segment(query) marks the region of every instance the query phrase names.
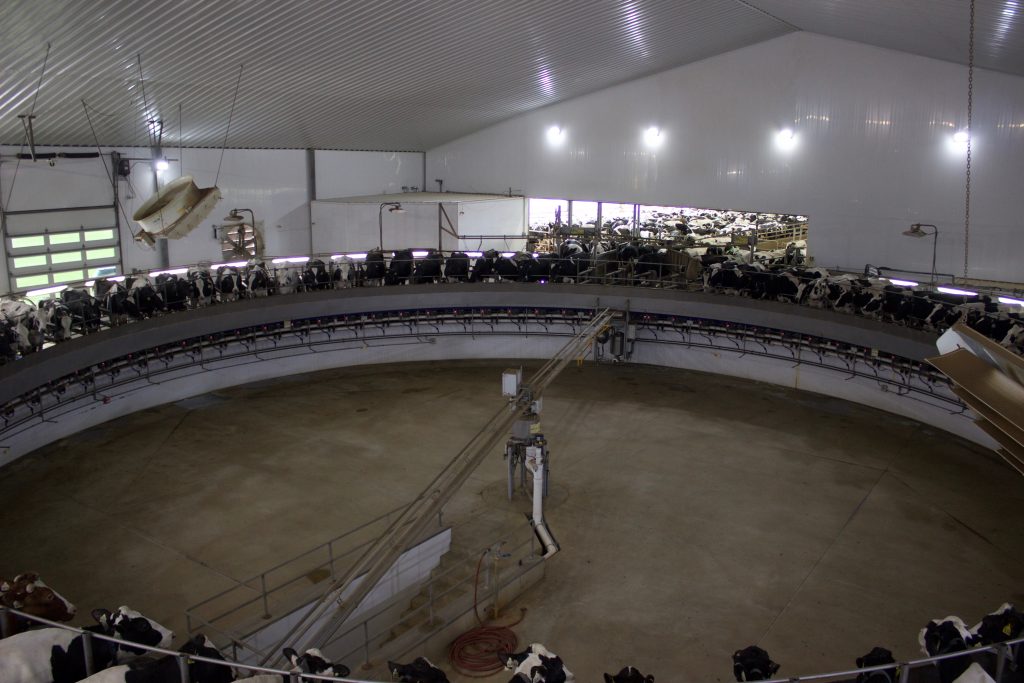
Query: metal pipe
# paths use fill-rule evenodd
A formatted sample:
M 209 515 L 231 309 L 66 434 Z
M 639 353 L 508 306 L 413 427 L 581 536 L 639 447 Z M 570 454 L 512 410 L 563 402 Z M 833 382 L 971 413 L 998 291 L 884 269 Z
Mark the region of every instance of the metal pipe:
M 83 657 L 86 676 L 90 676 L 95 673 L 95 668 L 93 648 L 93 640 L 92 633 L 87 631 L 83 631 L 82 635 Z
M 191 683 L 190 673 L 189 668 L 188 655 L 179 654 L 177 660 L 179 668 L 180 679 L 180 683 Z

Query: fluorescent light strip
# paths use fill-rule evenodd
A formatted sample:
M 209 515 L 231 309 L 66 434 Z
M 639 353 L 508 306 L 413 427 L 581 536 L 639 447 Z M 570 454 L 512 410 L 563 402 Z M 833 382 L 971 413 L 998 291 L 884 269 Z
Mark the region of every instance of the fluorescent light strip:
M 940 286 L 936 288 L 940 292 L 953 295 L 972 296 L 976 296 L 979 294 L 976 292 L 965 290 L 949 287 Z
M 913 281 L 905 280 L 898 279 L 888 278 L 889 282 L 895 285 L 899 286 L 914 287 L 919 285 L 919 283 Z
M 427 256 L 429 252 L 425 250 L 415 250 L 412 252 L 413 258 L 423 258 Z
M 1003 296 L 999 296 L 998 299 L 999 302 L 1005 304 L 1024 306 L 1024 300 L 1008 297 Z
M 148 274 L 152 277 L 165 274 L 172 275 L 178 275 L 187 273 L 188 268 L 179 268 L 166 270 L 156 271 L 152 271 Z
M 515 252 L 503 252 L 502 254 L 501 252 L 501 257 L 512 259 L 515 255 Z
M 475 251 L 471 251 L 473 252 L 465 252 L 467 257 L 472 258 L 482 258 L 483 256 L 483 252 Z
M 106 277 L 105 279 L 109 281 L 118 282 L 124 282 L 126 276 L 122 275 L 120 276 Z
M 230 262 L 215 264 L 211 264 L 210 267 L 211 270 L 216 270 L 220 268 L 228 267 L 235 268 L 245 267 L 248 262 L 246 261 L 237 261 L 235 262 Z
M 286 257 L 276 258 L 272 260 L 272 264 L 277 264 L 290 263 L 299 264 L 308 262 L 311 258 L 307 256 L 302 256 L 300 257 Z
M 59 293 L 67 289 L 67 285 L 60 285 L 26 292 L 26 296 L 31 297 L 42 296 Z

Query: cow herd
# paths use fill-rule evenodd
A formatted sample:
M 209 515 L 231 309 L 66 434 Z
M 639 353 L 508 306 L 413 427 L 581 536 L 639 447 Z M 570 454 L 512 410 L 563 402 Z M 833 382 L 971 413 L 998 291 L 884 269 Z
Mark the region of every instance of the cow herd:
M 123 605 L 115 611 L 96 609 L 90 613 L 95 624 L 84 628 L 82 633 L 53 626 L 36 627 L 35 622 L 6 613 L 0 641 L 0 682 L 14 683 L 179 683 L 182 666 L 187 666 L 190 683 L 287 683 L 290 678 L 277 674 L 252 674 L 243 669 L 240 678 L 232 667 L 202 660 L 226 661 L 211 641 L 200 634 L 191 638 L 173 655 L 155 657 L 133 644 L 168 649 L 175 634 L 154 621 Z M 917 638 L 926 657 L 940 657 L 968 651 L 973 647 L 999 644 L 1024 637 L 1024 614 L 1007 602 L 970 629 L 958 616 L 929 621 Z M 0 605 L 52 622 L 69 621 L 76 613 L 75 607 L 43 582 L 37 574 L 22 574 L 9 581 L 0 581 Z M 496 652 L 497 661 L 513 674 L 508 683 L 573 683 L 576 679 L 560 657 L 538 642 L 518 653 Z M 993 683 L 984 665 L 992 666 L 992 660 L 971 655 L 937 660 L 939 683 Z M 733 653 L 733 674 L 737 682 L 769 680 L 781 669 L 765 650 L 753 645 Z M 294 648 L 284 648 L 283 655 L 292 673 L 301 674 L 345 678 L 351 673 L 348 667 L 330 661 L 314 647 L 299 654 Z M 855 661 L 858 669 L 866 669 L 857 676 L 857 683 L 895 683 L 899 677 L 898 664 L 888 649 L 877 647 Z M 403 683 L 449 683 L 446 673 L 423 656 L 408 663 L 386 662 L 392 678 Z M 654 677 L 627 665 L 616 674 L 604 673 L 604 683 L 654 683 Z M 1013 667 L 1024 666 L 1024 648 L 997 653 L 997 657 L 1008 657 Z M 87 675 L 87 660 L 95 673 Z M 103 635 L 122 642 L 102 639 Z
M 58 343 L 110 327 L 163 314 L 249 298 L 360 286 L 409 285 L 443 282 L 474 282 L 593 283 L 686 288 L 702 287 L 704 291 L 791 303 L 842 312 L 940 333 L 959 320 L 1015 352 L 1024 353 L 1024 309 L 987 295 L 949 294 L 918 286 L 902 286 L 882 278 L 829 274 L 825 269 L 800 266 L 799 261 L 782 259 L 767 265 L 764 261 L 745 262 L 743 253 L 717 247 L 683 250 L 631 241 L 590 243 L 570 237 L 549 253 L 521 252 L 452 252 L 446 256 L 439 251 L 403 249 L 387 254 L 379 249 L 354 257 L 285 259 L 286 263 L 268 265 L 262 261 L 97 279 L 89 286 L 71 286 L 37 306 L 23 297 L 0 300 L 0 364 L 42 349 L 45 343 Z

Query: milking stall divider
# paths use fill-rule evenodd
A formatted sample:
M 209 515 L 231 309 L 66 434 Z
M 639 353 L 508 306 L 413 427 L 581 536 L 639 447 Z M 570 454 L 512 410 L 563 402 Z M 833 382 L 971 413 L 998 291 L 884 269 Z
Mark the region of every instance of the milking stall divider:
M 532 376 L 527 384 L 516 381 L 513 388 L 504 392 L 509 401 L 476 434 L 342 576 L 331 582 L 324 594 L 311 605 L 305 615 L 264 656 L 260 663 L 264 665 L 281 660 L 281 649 L 288 643 L 303 642 L 305 647 L 325 645 L 378 583 L 403 552 L 438 514 L 478 466 L 509 433 L 517 423 L 532 423 L 539 411 L 539 400 L 543 392 L 573 359 L 580 359 L 597 337 L 611 327 L 614 318 L 629 316 L 605 309 L 599 312 Z M 546 448 L 538 444 L 528 446 L 522 465 L 533 470 L 535 485 L 532 524 L 547 557 L 557 551 L 558 547 L 543 518 L 543 496 Z M 346 589 L 361 577 L 348 595 Z

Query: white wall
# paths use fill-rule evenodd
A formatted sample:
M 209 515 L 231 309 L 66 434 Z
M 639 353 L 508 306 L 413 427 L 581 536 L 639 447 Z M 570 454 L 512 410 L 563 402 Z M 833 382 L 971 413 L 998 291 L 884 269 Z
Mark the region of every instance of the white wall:
M 221 260 L 220 244 L 213 234 L 213 227 L 233 208 L 251 208 L 262 227 L 268 255 L 306 254 L 311 250 L 311 237 L 307 151 L 227 149 L 217 182 L 224 196 L 209 217 L 186 238 L 168 241 L 170 263 L 177 266 L 205 260 Z M 17 210 L 107 204 L 112 201 L 111 183 L 100 159 L 58 159 L 52 167 L 45 161 L 22 161 L 18 166 L 10 157 L 19 151 L 17 147 L 0 146 L 0 202 L 6 210 Z M 317 187 L 332 192 L 399 191 L 402 185 L 422 185 L 422 153 L 315 152 Z M 148 269 L 160 266 L 158 251 L 133 241 L 131 234 L 139 229 L 129 218 L 154 190 L 152 174 L 148 162 L 133 162 L 131 184 L 119 180 L 123 212 L 121 219 L 121 239 L 126 269 Z M 164 148 L 172 166 L 160 176 L 163 183 L 179 176 L 183 168 L 201 188 L 214 184 L 221 153 L 215 149 L 183 149 L 181 163 L 178 149 Z M 117 151 L 127 157 L 149 159 L 149 148 L 102 148 L 109 168 L 109 151 Z M 49 214 L 16 219 L 44 226 L 57 219 Z M 0 292 L 7 291 L 6 258 L 0 258 Z M 61 151 L 88 152 L 89 148 L 39 148 L 39 152 Z M 366 218 L 376 236 L 377 222 L 375 205 L 373 218 Z
M 526 235 L 526 199 L 518 197 L 505 199 L 464 202 L 459 205 L 457 221 L 457 231 L 459 235 Z M 504 251 L 522 249 L 526 240 L 492 239 L 461 239 L 458 248 L 469 250 L 485 250 L 493 248 Z
M 949 136 L 966 123 L 966 67 L 809 33 L 794 33 L 523 115 L 427 152 L 427 178 L 442 178 L 452 191 L 497 192 L 512 185 L 534 196 L 804 213 L 810 215 L 812 248 L 818 263 L 859 269 L 866 263 L 930 270 L 930 240 L 914 240 L 899 234 L 915 221 L 939 225 L 938 270 L 963 274 L 964 155 L 949 150 Z M 1024 221 L 1020 184 L 1024 171 L 1024 78 L 976 69 L 974 96 L 974 137 L 970 253 L 972 278 L 1024 280 L 1013 241 Z M 799 146 L 787 155 L 774 146 L 774 133 L 786 125 L 798 133 Z M 642 131 L 652 124 L 663 129 L 663 145 L 653 152 L 641 142 Z M 561 125 L 567 138 L 558 149 L 548 145 L 544 132 L 552 125 Z
M 438 247 L 438 203 L 418 203 L 405 200 L 402 204 L 404 211 L 400 213 L 384 210 L 381 217 L 379 203 L 353 203 L 337 201 L 312 201 L 313 231 L 313 252 L 324 253 L 339 251 L 366 251 L 380 246 L 382 230 L 385 250 L 417 247 L 421 248 Z M 444 203 L 450 216 L 457 214 L 457 205 L 453 203 Z M 446 239 L 444 249 L 452 248 Z
M 423 173 L 424 154 L 420 152 L 382 152 L 315 150 L 316 176 L 316 198 L 323 199 L 403 192 L 401 188 L 415 186 L 425 192 Z

